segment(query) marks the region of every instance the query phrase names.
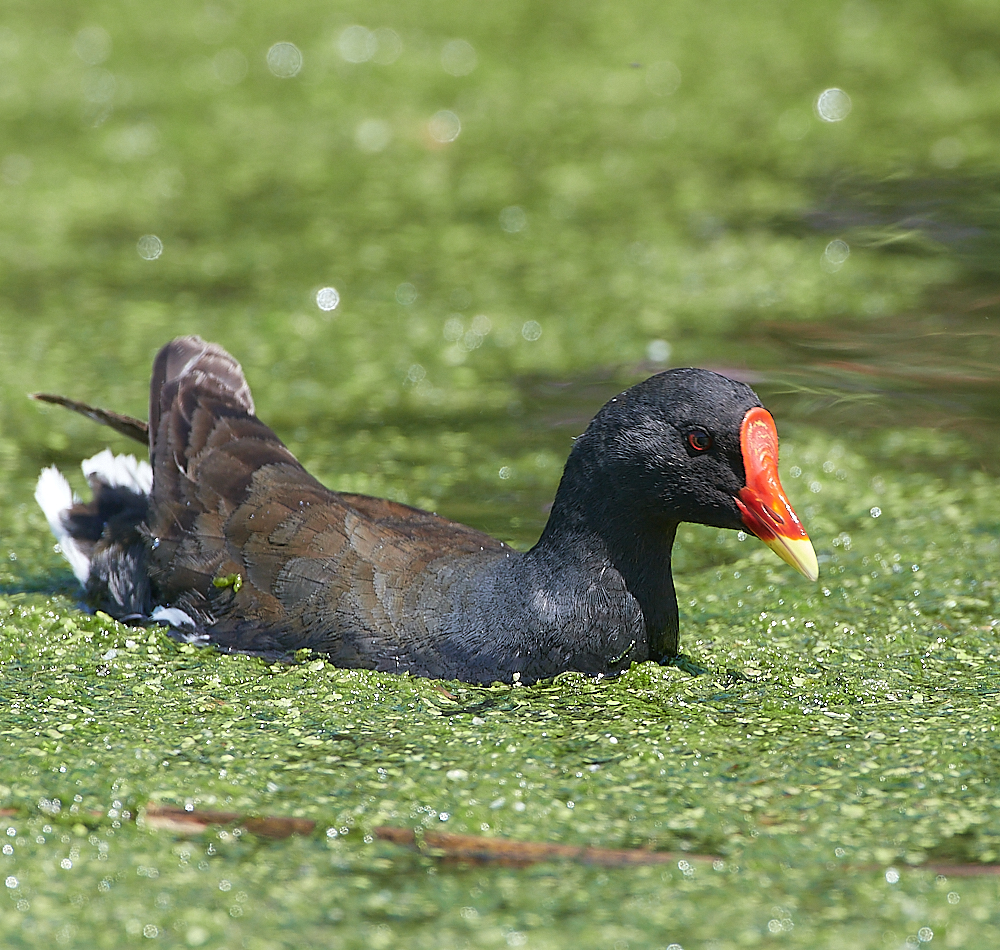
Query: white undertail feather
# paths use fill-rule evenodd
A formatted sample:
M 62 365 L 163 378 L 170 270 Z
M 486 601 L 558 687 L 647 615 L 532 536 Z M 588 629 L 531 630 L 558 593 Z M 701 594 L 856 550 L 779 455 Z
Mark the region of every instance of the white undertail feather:
M 89 483 L 95 478 L 110 487 L 124 487 L 147 496 L 151 493 L 153 474 L 149 463 L 145 461 L 137 461 L 133 455 L 114 455 L 109 448 L 80 463 L 82 470 Z
M 181 608 L 158 606 L 152 611 L 151 620 L 167 624 L 172 628 L 185 634 L 183 638 L 189 642 L 197 642 L 201 640 L 207 640 L 207 636 L 197 634 L 197 622 Z
M 80 500 L 72 491 L 66 477 L 54 466 L 42 469 L 36 486 L 35 498 L 43 512 L 63 554 L 81 585 L 86 586 L 90 571 L 90 559 L 65 528 L 63 515 Z M 152 487 L 152 469 L 146 461 L 137 461 L 133 455 L 113 455 L 110 449 L 106 449 L 81 463 L 83 473 L 92 487 L 99 482 L 111 487 L 124 487 L 148 496 Z
M 90 565 L 89 559 L 68 532 L 63 522 L 63 513 L 70 509 L 79 499 L 72 491 L 66 478 L 54 465 L 42 470 L 37 483 L 34 497 L 41 508 L 56 539 L 63 556 L 68 560 L 75 575 L 81 584 L 85 586 L 89 577 Z

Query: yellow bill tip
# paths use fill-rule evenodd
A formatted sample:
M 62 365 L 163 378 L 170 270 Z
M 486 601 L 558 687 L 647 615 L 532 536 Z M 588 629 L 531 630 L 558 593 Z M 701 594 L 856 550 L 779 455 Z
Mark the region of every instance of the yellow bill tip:
M 813 582 L 818 581 L 819 571 L 818 559 L 809 538 L 789 538 L 776 535 L 765 542 L 780 558 L 797 570 L 809 580 Z

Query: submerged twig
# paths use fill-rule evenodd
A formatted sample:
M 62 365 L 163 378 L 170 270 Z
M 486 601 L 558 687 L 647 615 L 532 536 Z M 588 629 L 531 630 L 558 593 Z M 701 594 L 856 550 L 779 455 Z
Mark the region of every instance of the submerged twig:
M 721 856 L 654 851 L 639 849 L 610 849 L 535 842 L 436 832 L 426 832 L 419 834 L 412 829 L 381 826 L 374 829 L 373 834 L 378 839 L 400 845 L 415 846 L 422 852 L 431 856 L 469 861 L 476 863 L 494 863 L 517 866 L 554 861 L 569 861 L 607 867 L 618 867 L 677 863 L 681 860 L 691 862 L 712 862 L 721 860 Z
M 158 830 L 172 831 L 182 834 L 199 834 L 209 826 L 237 824 L 243 829 L 257 836 L 275 839 L 282 839 L 294 835 L 309 835 L 314 831 L 316 822 L 308 819 L 271 816 L 253 817 L 233 812 L 196 811 L 150 803 L 145 810 L 143 818 L 146 827 Z

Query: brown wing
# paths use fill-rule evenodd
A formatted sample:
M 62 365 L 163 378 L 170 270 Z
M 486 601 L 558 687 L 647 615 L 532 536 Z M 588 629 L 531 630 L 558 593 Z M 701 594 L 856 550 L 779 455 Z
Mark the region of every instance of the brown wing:
M 450 582 L 466 573 L 461 564 L 502 556 L 506 546 L 487 535 L 408 506 L 380 499 L 331 492 L 309 475 L 272 431 L 255 417 L 250 392 L 238 363 L 222 349 L 192 336 L 168 343 L 154 361 L 150 409 L 150 452 L 155 473 L 149 527 L 153 536 L 152 579 L 160 599 L 195 610 L 212 623 L 213 640 L 243 650 L 289 649 L 308 646 L 327 652 L 344 665 L 393 666 L 391 660 L 434 638 L 435 616 L 447 610 Z M 238 574 L 240 586 L 224 580 Z

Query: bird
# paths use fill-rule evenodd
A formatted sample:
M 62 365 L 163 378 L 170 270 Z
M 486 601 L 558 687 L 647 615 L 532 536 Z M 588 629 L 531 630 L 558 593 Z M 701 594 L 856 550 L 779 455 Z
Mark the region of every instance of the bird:
M 273 431 L 260 421 L 241 365 L 221 346 L 187 335 L 163 345 L 152 364 L 148 423 L 60 396 L 37 393 L 32 398 L 68 407 L 148 445 L 149 463 L 107 449 L 82 464 L 94 498 L 81 502 L 54 465 L 39 476 L 35 496 L 84 590 L 86 604 L 126 623 L 169 625 L 173 634 L 234 652 L 286 658 L 305 648 L 339 666 L 485 684 L 528 684 L 569 671 L 613 676 L 646 659 L 670 665 L 679 654 L 679 622 L 670 555 L 679 523 L 690 522 L 752 533 L 810 581 L 818 579 L 816 552 L 780 484 L 776 423 L 749 386 L 702 368 L 667 369 L 620 393 L 603 406 L 572 446 L 542 536 L 525 552 L 472 528 L 394 501 L 330 490 L 309 474 Z

